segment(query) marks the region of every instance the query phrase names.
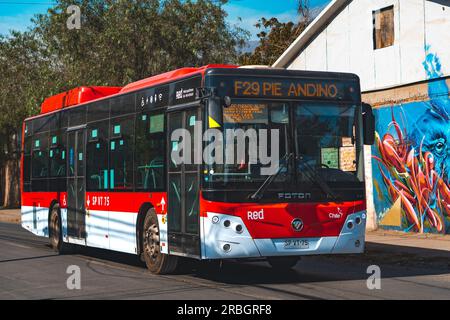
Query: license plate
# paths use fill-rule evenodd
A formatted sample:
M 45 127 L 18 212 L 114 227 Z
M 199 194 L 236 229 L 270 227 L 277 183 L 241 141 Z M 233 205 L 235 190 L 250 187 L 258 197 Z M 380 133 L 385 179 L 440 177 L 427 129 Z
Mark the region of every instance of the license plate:
M 294 239 L 289 239 L 284 241 L 284 249 L 309 249 L 309 242 L 308 240 Z

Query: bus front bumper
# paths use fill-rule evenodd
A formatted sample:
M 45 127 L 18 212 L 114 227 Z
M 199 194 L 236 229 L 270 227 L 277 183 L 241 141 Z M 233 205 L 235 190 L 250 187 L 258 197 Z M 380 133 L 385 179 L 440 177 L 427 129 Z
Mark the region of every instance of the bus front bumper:
M 253 239 L 246 228 L 241 218 L 237 217 L 214 213 L 208 213 L 207 217 L 202 218 L 202 232 L 203 236 L 202 247 L 202 259 L 237 259 L 288 256 L 319 255 L 328 254 L 356 254 L 364 252 L 365 240 L 366 211 L 349 215 L 346 220 L 339 236 L 330 237 L 288 239 Z M 242 226 L 242 231 L 238 233 L 236 231 L 236 226 Z M 230 225 L 226 227 L 220 222 L 229 221 Z M 293 241 L 296 245 L 291 245 Z

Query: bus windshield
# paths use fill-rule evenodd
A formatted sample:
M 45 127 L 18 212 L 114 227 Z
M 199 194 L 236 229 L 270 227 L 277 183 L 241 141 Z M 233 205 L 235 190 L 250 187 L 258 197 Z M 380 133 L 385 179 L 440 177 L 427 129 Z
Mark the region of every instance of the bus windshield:
M 334 103 L 294 102 L 251 102 L 243 101 L 234 101 L 231 106 L 223 109 L 223 131 L 240 130 L 245 134 L 245 153 L 239 152 L 239 139 L 224 138 L 224 153 L 232 151 L 234 159 L 232 164 L 225 160 L 223 164 L 216 164 L 205 170 L 207 186 L 215 189 L 220 188 L 231 189 L 238 188 L 257 189 L 269 176 L 262 174 L 261 168 L 267 167 L 267 163 L 263 163 L 259 157 L 255 163 L 250 161 L 250 153 L 251 149 L 259 155 L 266 154 L 278 161 L 277 166 L 278 170 L 272 173 L 277 176 L 267 189 L 277 190 L 298 189 L 299 185 L 315 185 L 318 180 L 334 188 L 339 188 L 339 184 L 350 184 L 363 182 L 362 163 L 362 145 L 359 121 L 360 110 L 358 106 Z M 260 133 L 267 129 L 267 143 L 261 143 Z M 278 135 L 274 135 L 273 130 L 278 131 Z M 259 140 L 251 140 L 256 136 Z M 224 133 L 225 138 L 230 133 Z M 278 156 L 273 158 L 276 151 Z M 277 140 L 272 143 L 272 138 Z

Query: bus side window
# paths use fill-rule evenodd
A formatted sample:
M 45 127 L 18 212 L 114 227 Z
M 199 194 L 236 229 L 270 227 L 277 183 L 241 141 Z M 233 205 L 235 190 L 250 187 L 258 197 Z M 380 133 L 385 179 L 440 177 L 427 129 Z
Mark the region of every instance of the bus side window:
M 23 184 L 24 192 L 28 192 L 31 191 L 31 146 L 32 142 L 31 131 L 30 126 L 31 122 L 27 123 L 26 123 L 24 139 L 23 162 Z
M 89 124 L 87 132 L 88 136 L 87 138 L 86 155 L 87 164 L 86 173 L 86 181 L 87 191 L 105 191 L 109 189 L 108 182 L 108 137 L 109 121 L 106 120 L 101 121 Z
M 37 179 L 48 178 L 48 136 L 47 132 L 42 134 L 36 134 L 32 141 L 32 178 Z
M 143 191 L 159 191 L 164 190 L 165 186 L 165 118 L 164 114 L 138 114 L 136 118 L 136 131 L 135 174 L 136 189 Z
M 66 159 L 65 138 L 65 134 L 54 133 L 50 133 L 50 148 L 49 152 L 50 168 L 50 177 L 66 177 Z
M 134 139 L 134 117 L 118 118 L 110 119 L 110 130 L 109 151 L 110 155 L 109 178 L 109 187 L 111 191 L 133 190 L 134 186 L 133 181 L 133 161 Z

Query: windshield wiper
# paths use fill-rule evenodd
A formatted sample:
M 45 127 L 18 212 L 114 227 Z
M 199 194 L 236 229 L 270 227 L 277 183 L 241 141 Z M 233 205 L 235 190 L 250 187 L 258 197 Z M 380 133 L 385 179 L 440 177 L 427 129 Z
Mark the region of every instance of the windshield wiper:
M 326 195 L 331 197 L 334 200 L 338 200 L 338 197 L 325 181 L 318 173 L 316 169 L 315 171 L 306 161 L 301 161 L 300 164 L 307 169 L 309 173 L 313 175 L 313 177 L 309 175 L 305 176 L 311 181 L 319 186 Z
M 287 170 L 288 168 L 288 164 L 293 155 L 293 153 L 286 153 L 283 157 L 280 162 L 286 161 L 286 165 L 280 165 L 277 172 L 273 175 L 270 175 L 262 184 L 258 189 L 257 191 L 252 194 L 251 194 L 247 197 L 252 200 L 260 200 L 263 196 L 264 193 L 267 188 L 279 175 L 282 171 L 282 170 L 284 166 Z

